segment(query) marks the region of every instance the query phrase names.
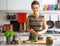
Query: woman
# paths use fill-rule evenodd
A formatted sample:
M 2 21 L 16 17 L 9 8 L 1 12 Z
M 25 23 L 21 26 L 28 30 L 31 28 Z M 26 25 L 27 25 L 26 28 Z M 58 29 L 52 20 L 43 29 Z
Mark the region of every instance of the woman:
M 29 40 L 31 40 L 32 35 L 35 31 L 36 33 L 36 34 L 38 37 L 39 40 L 39 36 L 40 36 L 47 31 L 46 20 L 43 15 L 39 14 L 40 5 L 38 1 L 33 1 L 31 5 L 31 6 L 33 13 L 34 14 L 29 15 L 27 19 L 27 31 L 31 32 L 30 33 L 30 37 Z

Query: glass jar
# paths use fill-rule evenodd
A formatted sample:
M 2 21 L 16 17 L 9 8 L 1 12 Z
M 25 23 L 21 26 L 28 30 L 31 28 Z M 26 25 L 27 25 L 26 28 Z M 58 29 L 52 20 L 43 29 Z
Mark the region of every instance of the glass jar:
M 36 33 L 35 31 L 32 35 L 32 40 L 33 42 L 37 42 L 38 38 L 38 35 L 37 37 Z
M 46 45 L 52 45 L 53 43 L 53 37 L 46 37 Z

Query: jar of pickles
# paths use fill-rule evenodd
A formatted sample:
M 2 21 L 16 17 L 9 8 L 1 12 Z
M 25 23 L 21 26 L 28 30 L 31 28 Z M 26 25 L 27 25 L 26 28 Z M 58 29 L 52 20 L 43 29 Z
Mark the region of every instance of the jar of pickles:
M 53 43 L 53 37 L 49 36 L 50 37 L 46 37 L 46 45 L 52 45 Z

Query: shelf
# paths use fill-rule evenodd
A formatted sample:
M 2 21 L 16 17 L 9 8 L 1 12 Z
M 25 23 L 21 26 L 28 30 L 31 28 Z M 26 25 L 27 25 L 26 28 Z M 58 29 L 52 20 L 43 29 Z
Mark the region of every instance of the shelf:
M 4 14 L 8 13 L 13 14 L 17 14 L 18 12 L 23 13 L 21 12 L 29 14 L 33 13 L 32 12 L 32 10 L 0 10 L 0 13 L 6 13 Z M 53 11 L 40 11 L 40 13 L 45 14 L 60 14 L 60 10 L 57 10 Z
M 53 11 L 40 11 L 41 13 L 46 14 L 60 14 L 60 10 L 57 10 Z
M 31 14 L 33 12 L 30 10 L 8 10 L 9 12 L 7 13 L 15 13 L 22 12 L 20 13 L 24 12 L 28 14 Z M 60 10 L 57 10 L 53 11 L 40 11 L 40 13 L 45 14 L 60 14 Z

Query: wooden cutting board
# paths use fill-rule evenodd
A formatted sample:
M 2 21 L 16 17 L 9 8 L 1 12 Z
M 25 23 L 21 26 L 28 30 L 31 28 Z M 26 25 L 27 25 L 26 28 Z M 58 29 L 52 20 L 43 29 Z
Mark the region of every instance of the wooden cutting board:
M 45 44 L 46 43 L 45 40 L 38 40 L 37 42 L 27 41 L 27 43 L 20 42 L 22 43 L 20 44 Z

